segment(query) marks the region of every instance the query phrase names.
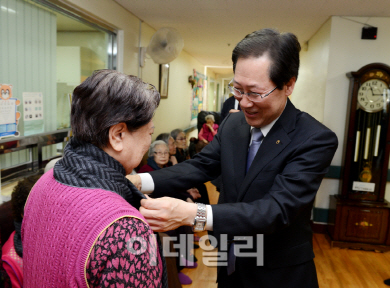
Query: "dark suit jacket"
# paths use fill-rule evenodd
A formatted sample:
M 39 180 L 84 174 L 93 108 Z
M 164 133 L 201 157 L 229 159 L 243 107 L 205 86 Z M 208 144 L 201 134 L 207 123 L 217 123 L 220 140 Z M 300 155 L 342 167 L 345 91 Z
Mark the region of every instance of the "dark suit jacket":
M 223 106 L 221 112 L 221 117 L 220 122 L 222 122 L 226 117 L 231 109 L 234 109 L 235 105 L 235 98 L 232 96 L 231 95 L 223 104 Z M 238 110 L 241 110 L 240 106 L 238 104 Z
M 218 205 L 213 205 L 213 232 L 216 236 L 226 233 L 228 237 L 264 234 L 264 267 L 257 267 L 254 258 L 237 257 L 236 266 L 239 270 L 232 274 L 245 287 L 316 287 L 307 283 L 305 279 L 316 279 L 315 268 L 305 276 L 305 271 L 293 271 L 305 263 L 313 264 L 312 231 L 310 225 L 311 211 L 316 193 L 336 151 L 338 142 L 335 134 L 308 114 L 300 111 L 288 100 L 285 110 L 264 139 L 247 174 L 245 172 L 247 154 L 250 138 L 250 127 L 247 123 L 243 113 L 231 113 L 221 125 L 213 141 L 208 145 L 193 159 L 160 171 L 151 173 L 155 184 L 155 195 L 165 195 L 186 187 L 192 187 L 196 183 L 205 182 L 221 174 L 224 189 L 220 196 Z M 221 282 L 221 275 L 227 275 L 220 271 L 218 281 Z M 288 278 L 280 282 L 283 277 Z

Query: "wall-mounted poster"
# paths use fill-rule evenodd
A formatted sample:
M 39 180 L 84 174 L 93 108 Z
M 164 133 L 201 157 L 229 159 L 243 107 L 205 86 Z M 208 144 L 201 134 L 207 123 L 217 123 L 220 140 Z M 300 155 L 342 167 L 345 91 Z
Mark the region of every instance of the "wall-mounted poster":
M 44 121 L 43 96 L 41 92 L 23 92 L 23 105 L 24 135 L 26 136 L 40 133 L 44 132 Z
M 17 130 L 18 120 L 20 117 L 20 112 L 17 111 L 17 107 L 20 103 L 20 100 L 16 99 L 17 98 L 12 98 L 12 85 L 4 84 L 0 84 L 0 92 L 1 90 L 0 99 L 0 138 L 8 136 L 19 136 L 19 132 Z
M 203 100 L 205 91 L 204 89 L 207 85 L 207 77 L 204 75 L 198 72 L 194 69 L 193 72 L 193 79 L 195 80 L 195 84 L 193 88 L 192 95 L 191 116 L 191 120 L 197 118 L 198 114 L 203 108 Z

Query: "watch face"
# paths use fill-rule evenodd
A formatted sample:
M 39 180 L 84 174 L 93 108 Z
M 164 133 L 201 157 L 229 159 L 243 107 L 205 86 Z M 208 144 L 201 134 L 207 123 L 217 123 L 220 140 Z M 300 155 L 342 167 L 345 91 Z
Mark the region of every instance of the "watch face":
M 384 81 L 376 79 L 370 79 L 361 85 L 358 91 L 358 102 L 363 110 L 370 112 L 377 112 L 384 109 L 387 101 L 388 91 L 388 85 Z

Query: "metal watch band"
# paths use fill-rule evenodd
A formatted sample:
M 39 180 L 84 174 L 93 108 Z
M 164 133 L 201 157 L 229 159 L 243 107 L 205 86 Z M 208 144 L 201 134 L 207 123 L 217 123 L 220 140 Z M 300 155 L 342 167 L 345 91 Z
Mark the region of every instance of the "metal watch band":
M 194 220 L 193 229 L 193 231 L 204 231 L 205 226 L 207 218 L 206 217 L 206 213 L 207 209 L 205 204 L 199 203 L 194 203 L 197 204 L 197 212 L 196 216 Z
M 206 213 L 207 209 L 206 210 L 206 205 L 202 203 L 194 203 L 198 205 L 197 209 L 197 213 L 196 217 L 206 217 Z

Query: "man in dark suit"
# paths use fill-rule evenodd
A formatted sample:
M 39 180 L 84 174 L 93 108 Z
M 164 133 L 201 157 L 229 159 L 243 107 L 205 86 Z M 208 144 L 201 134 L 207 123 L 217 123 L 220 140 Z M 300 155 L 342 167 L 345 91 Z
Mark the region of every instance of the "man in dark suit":
M 312 244 L 312 231 L 310 225 L 311 211 L 316 193 L 336 151 L 338 142 L 335 134 L 308 114 L 296 109 L 287 97 L 292 94 L 298 74 L 300 45 L 295 35 L 288 33 L 281 34 L 273 29 L 263 29 L 247 35 L 235 48 L 232 55 L 234 74 L 232 93 L 239 102 L 243 112 L 229 114 L 211 143 L 207 146 L 193 159 L 160 171 L 142 176 L 142 190 L 152 190 L 155 197 L 171 195 L 177 191 L 211 179 L 221 174 L 224 188 L 220 196 L 218 204 L 206 207 L 207 214 L 204 218 L 204 208 L 201 204 L 187 203 L 166 197 L 155 199 L 142 200 L 140 210 L 155 231 L 169 230 L 181 225 L 195 225 L 197 230 L 212 230 L 215 236 L 226 234 L 230 244 L 228 266 L 218 267 L 218 287 L 268 287 L 272 288 L 295 287 L 318 287 Z M 234 245 L 238 245 L 237 236 L 257 236 L 263 234 L 264 263 L 260 266 L 255 257 L 246 257 L 241 254 L 235 258 L 233 254 Z M 135 177 L 133 181 L 139 184 L 139 178 Z
M 221 122 L 224 120 L 229 113 L 235 113 L 241 111 L 241 109 L 239 105 L 238 100 L 231 96 L 224 102 L 222 107 L 220 121 Z

